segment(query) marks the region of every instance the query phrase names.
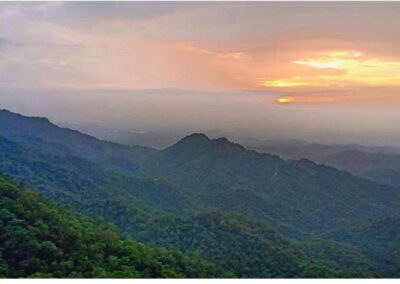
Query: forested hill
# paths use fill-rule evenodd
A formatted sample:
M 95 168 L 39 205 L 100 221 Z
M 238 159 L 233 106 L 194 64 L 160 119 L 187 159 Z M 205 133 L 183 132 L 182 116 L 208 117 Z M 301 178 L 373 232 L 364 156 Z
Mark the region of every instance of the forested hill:
M 294 159 L 296 160 L 306 158 L 318 163 L 332 166 L 338 169 L 345 170 L 353 174 L 373 181 L 377 183 L 389 185 L 395 187 L 400 187 L 400 152 L 399 148 L 391 147 L 374 147 L 362 146 L 355 144 L 340 145 L 334 144 L 308 144 L 304 142 L 276 141 L 265 141 L 252 144 L 251 142 L 247 144 L 250 148 L 265 153 L 274 153 L 286 159 Z
M 136 146 L 131 147 L 109 142 L 99 140 L 91 136 L 66 128 L 61 128 L 50 122 L 47 118 L 41 117 L 29 117 L 25 116 L 5 110 L 0 110 L 0 136 L 16 139 L 30 143 L 34 146 L 43 141 L 48 142 L 49 152 L 57 151 L 59 154 L 68 155 L 75 155 L 96 162 L 103 162 L 120 169 L 135 170 L 138 165 L 138 160 L 144 156 L 155 151 L 151 148 Z
M 398 216 L 400 212 L 400 191 L 387 186 L 382 186 L 328 166 L 318 165 L 308 160 L 286 161 L 277 156 L 248 150 L 238 144 L 233 143 L 224 138 L 210 139 L 203 134 L 194 134 L 184 138 L 174 145 L 164 150 L 152 154 L 142 168 L 148 171 L 147 175 L 167 177 L 170 182 L 179 185 L 197 198 L 197 202 L 228 211 L 234 211 L 243 213 L 250 217 L 267 220 L 272 223 L 287 224 L 302 232 L 313 233 L 336 229 L 389 216 Z
M 213 264 L 196 257 L 185 256 L 180 251 L 170 251 L 160 248 L 150 247 L 131 240 L 122 241 L 116 231 L 108 225 L 77 215 L 66 209 L 44 200 L 32 191 L 16 183 L 9 178 L 0 173 L 0 277 L 14 278 L 21 277 L 105 277 L 144 278 L 177 277 L 226 277 L 234 275 L 223 271 Z
M 345 170 L 357 175 L 374 181 L 378 183 L 390 185 L 394 187 L 400 188 L 400 155 L 398 154 L 371 153 L 353 150 L 351 151 L 344 151 L 328 156 L 320 157 L 316 160 L 322 163 L 336 167 L 336 168 Z

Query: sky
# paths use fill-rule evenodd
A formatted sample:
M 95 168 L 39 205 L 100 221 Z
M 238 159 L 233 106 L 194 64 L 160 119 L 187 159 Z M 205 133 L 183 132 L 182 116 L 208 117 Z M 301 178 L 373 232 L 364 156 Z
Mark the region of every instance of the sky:
M 0 107 L 27 114 L 45 116 L 58 123 L 94 123 L 116 128 L 135 130 L 189 129 L 195 131 L 216 130 L 272 139 L 299 139 L 318 142 L 400 145 L 400 2 L 118 2 L 1 2 L 0 7 Z

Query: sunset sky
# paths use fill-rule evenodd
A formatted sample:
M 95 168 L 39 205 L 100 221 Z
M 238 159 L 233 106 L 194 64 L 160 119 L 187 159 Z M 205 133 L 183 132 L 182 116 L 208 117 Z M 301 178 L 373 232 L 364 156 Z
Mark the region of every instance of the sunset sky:
M 400 144 L 400 34 L 400 3 L 290 2 L 263 3 L 215 2 L 142 2 L 78 3 L 70 2 L 22 3 L 0 3 L 0 107 L 31 114 L 44 115 L 61 122 L 87 123 L 100 122 L 132 129 L 157 128 L 176 126 L 189 129 L 218 129 L 236 131 L 249 135 L 262 132 L 264 137 L 307 138 L 318 141 Z

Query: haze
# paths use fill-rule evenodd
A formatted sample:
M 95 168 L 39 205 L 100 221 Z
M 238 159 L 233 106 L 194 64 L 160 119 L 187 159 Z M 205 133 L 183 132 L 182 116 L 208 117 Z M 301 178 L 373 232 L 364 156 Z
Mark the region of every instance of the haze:
M 75 2 L 17 3 L 0 3 L 0 107 L 30 115 L 45 116 L 60 124 L 84 124 L 91 123 L 119 129 L 153 131 L 203 131 L 218 130 L 223 132 L 269 139 L 299 139 L 316 142 L 400 145 L 400 3 L 346 2 L 260 3 L 216 2 L 212 3 L 140 2 Z

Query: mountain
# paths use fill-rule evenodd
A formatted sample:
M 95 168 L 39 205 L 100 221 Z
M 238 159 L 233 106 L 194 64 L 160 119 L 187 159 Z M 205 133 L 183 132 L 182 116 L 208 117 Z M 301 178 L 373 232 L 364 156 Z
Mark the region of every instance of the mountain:
M 128 232 L 144 225 L 152 215 L 157 215 L 157 211 L 170 212 L 176 212 L 183 211 L 191 205 L 190 199 L 166 183 L 161 180 L 149 179 L 142 179 L 112 170 L 106 166 L 74 156 L 59 154 L 55 151 L 50 155 L 48 143 L 41 141 L 34 147 L 29 143 L 16 142 L 0 136 L 0 167 L 4 172 L 20 181 L 30 185 L 47 197 L 75 208 L 79 211 L 97 217 L 101 216 L 114 223 L 118 226 L 123 226 L 123 232 Z
M 209 234 L 203 235 L 210 230 L 207 226 L 203 226 L 206 220 L 213 222 L 214 215 L 201 215 L 187 218 L 168 215 L 168 207 L 180 207 L 174 198 L 174 190 L 167 185 L 163 185 L 163 181 L 158 181 L 160 189 L 154 188 L 154 181 L 146 182 L 132 178 L 128 179 L 130 186 L 125 188 L 126 192 L 118 188 L 122 183 L 117 179 L 113 179 L 114 185 L 113 191 L 108 194 L 105 187 L 99 187 L 102 182 L 108 183 L 108 179 L 113 178 L 115 173 L 102 170 L 87 161 L 75 158 L 70 160 L 63 158 L 64 164 L 58 165 L 57 159 L 38 153 L 34 154 L 29 151 L 25 151 L 23 146 L 2 138 L 0 142 L 0 149 L 5 151 L 0 156 L 0 165 L 22 181 L 39 186 L 40 193 L 57 201 L 72 206 L 78 211 L 110 221 L 117 225 L 123 235 L 130 236 L 148 243 L 166 246 L 172 249 L 178 248 L 187 252 L 194 252 L 188 247 L 183 246 L 177 240 L 200 240 L 204 243 L 209 243 Z M 288 246 L 286 241 L 260 250 L 253 249 L 253 255 L 243 253 L 250 247 L 257 247 L 269 240 L 267 236 L 259 236 L 259 242 L 252 241 L 247 244 L 242 243 L 243 237 L 238 235 L 234 223 L 231 229 L 228 225 L 223 234 L 224 238 L 212 239 L 221 250 L 217 255 L 215 250 L 210 251 L 211 246 L 206 245 L 199 248 L 195 253 L 200 253 L 217 262 L 224 260 L 228 251 L 235 252 L 242 257 L 242 260 L 236 263 L 235 268 L 241 268 L 244 261 L 262 260 L 263 269 L 259 271 L 255 269 L 246 272 L 239 269 L 235 271 L 237 275 L 250 277 L 261 276 L 288 276 L 289 272 L 283 275 L 284 270 L 279 271 L 271 264 L 271 258 L 260 257 L 265 254 L 283 258 Z M 298 275 L 302 271 L 300 263 L 295 263 L 295 271 Z M 241 245 L 241 250 L 232 250 L 237 244 Z M 154 198 L 152 203 L 146 202 L 149 196 Z M 200 224 L 195 224 L 192 220 L 202 220 Z M 221 266 L 233 268 L 227 264 L 220 263 Z M 190 205 L 190 199 L 185 203 Z M 238 224 L 244 221 L 240 219 Z M 159 215 L 160 210 L 164 213 Z
M 317 163 L 328 165 L 341 170 L 345 170 L 353 174 L 373 181 L 382 184 L 388 185 L 399 188 L 400 182 L 399 176 L 400 172 L 400 149 L 391 147 L 370 147 L 353 144 L 343 145 L 328 144 L 328 145 L 314 143 L 308 144 L 304 142 L 278 141 L 266 141 L 253 143 L 246 141 L 245 145 L 249 145 L 250 148 L 265 153 L 271 153 L 276 154 L 286 159 L 309 159 Z
M 355 228 L 364 227 L 389 217 L 394 218 L 400 216 L 399 193 L 397 189 L 376 184 L 332 167 L 318 165 L 308 160 L 286 161 L 275 155 L 263 154 L 245 148 L 224 138 L 212 139 L 200 133 L 187 136 L 167 149 L 160 151 L 143 147 L 129 147 L 103 141 L 69 129 L 59 128 L 46 119 L 26 117 L 3 110 L 0 116 L 0 169 L 17 180 L 31 186 L 42 195 L 58 203 L 67 205 L 79 212 L 114 224 L 124 237 L 190 253 L 195 253 L 240 277 L 357 277 L 380 276 L 393 277 L 398 266 L 392 257 L 386 258 L 389 268 L 380 266 L 365 252 L 364 247 L 357 246 L 348 239 L 338 240 L 343 231 L 351 236 L 357 234 Z M 350 266 L 347 260 L 351 260 L 354 265 Z
M 376 146 L 367 146 L 355 144 L 330 144 L 312 143 L 296 140 L 265 140 L 247 139 L 240 137 L 234 139 L 248 148 L 264 153 L 269 153 L 276 154 L 286 159 L 301 159 L 306 158 L 312 160 L 340 153 L 346 151 L 358 151 L 368 153 L 397 154 L 400 154 L 400 148 L 396 147 Z
M 369 179 L 378 183 L 390 185 L 396 187 L 400 187 L 400 155 L 392 154 L 374 153 L 370 153 L 359 151 L 345 151 L 319 158 L 318 161 L 325 164 L 331 165 L 339 169 L 345 170 L 359 176 Z
M 31 190 L 19 185 L 7 177 L 0 173 L 0 278 L 15 278 L 23 277 L 90 278 L 97 278 L 101 277 L 114 278 L 126 278 L 197 277 L 219 277 L 232 275 L 218 268 L 214 265 L 197 257 L 186 256 L 178 251 L 169 251 L 161 248 L 149 247 L 132 240 L 121 240 L 116 232 L 112 227 L 73 213 L 69 210 L 56 205 L 43 199 Z
M 318 165 L 308 160 L 286 161 L 276 156 L 248 150 L 238 144 L 233 143 L 224 138 L 216 139 L 210 139 L 206 136 L 201 134 L 194 134 L 183 139 L 174 145 L 162 151 L 157 152 L 149 156 L 147 163 L 140 169 L 146 169 L 148 176 L 160 175 L 173 184 L 179 184 L 182 189 L 195 196 L 196 202 L 218 209 L 243 213 L 249 217 L 262 219 L 275 224 L 287 225 L 299 232 L 316 234 L 327 230 L 334 230 L 341 227 L 399 214 L 400 193 L 395 189 L 377 184 L 354 176 L 344 171 L 339 171 L 332 167 Z
M 95 138 L 67 128 L 61 128 L 50 122 L 47 118 L 37 117 L 27 117 L 5 110 L 0 110 L 0 135 L 8 138 L 17 139 L 18 141 L 27 142 L 31 144 L 40 143 L 40 140 L 47 141 L 51 154 L 55 147 L 59 153 L 72 155 L 81 157 L 94 162 L 103 162 L 120 169 L 135 170 L 138 165 L 138 159 L 154 151 L 149 148 L 137 146 L 129 147 L 114 143 L 102 141 Z

